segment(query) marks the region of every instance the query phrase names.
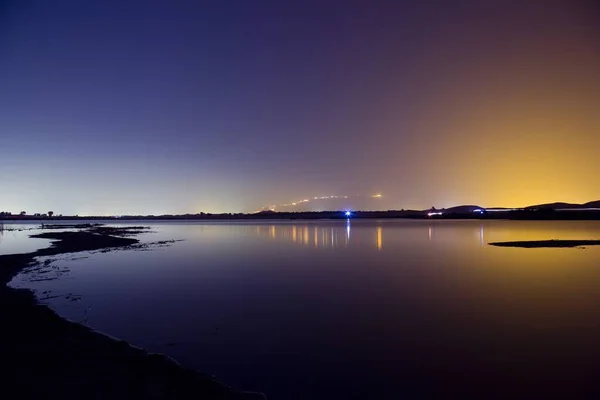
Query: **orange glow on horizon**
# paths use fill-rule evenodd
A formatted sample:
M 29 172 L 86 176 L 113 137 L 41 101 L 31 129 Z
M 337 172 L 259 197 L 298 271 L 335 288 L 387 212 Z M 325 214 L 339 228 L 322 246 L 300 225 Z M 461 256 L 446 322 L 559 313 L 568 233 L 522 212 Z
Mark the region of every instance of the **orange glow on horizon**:
M 399 185 L 406 189 L 400 194 L 403 208 L 425 209 L 433 205 L 446 207 L 464 204 L 475 204 L 487 207 L 521 207 L 550 202 L 584 203 L 600 199 L 600 181 L 596 175 L 600 168 L 600 74 L 600 58 L 598 37 L 593 30 L 586 29 L 586 16 L 565 4 L 564 12 L 546 15 L 544 23 L 524 18 L 513 22 L 496 44 L 480 40 L 475 34 L 480 25 L 465 26 L 461 35 L 444 37 L 424 54 L 422 61 L 437 66 L 437 73 L 422 83 L 423 94 L 407 107 L 402 101 L 402 91 L 388 93 L 392 101 L 381 105 L 388 115 L 372 128 L 390 132 L 389 153 L 402 151 L 402 138 L 399 132 L 419 133 L 404 155 L 386 163 L 386 169 L 406 178 Z M 458 51 L 464 51 L 463 57 L 454 57 Z M 527 36 L 521 32 L 536 32 Z M 396 116 L 404 111 L 403 119 Z

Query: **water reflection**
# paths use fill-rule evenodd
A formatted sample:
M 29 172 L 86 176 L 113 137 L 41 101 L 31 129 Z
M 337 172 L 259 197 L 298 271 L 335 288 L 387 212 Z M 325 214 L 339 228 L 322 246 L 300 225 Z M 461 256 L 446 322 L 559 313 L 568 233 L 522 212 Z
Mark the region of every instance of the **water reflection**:
M 315 248 L 328 248 L 347 247 L 355 245 L 363 247 L 365 243 L 371 243 L 374 248 L 379 251 L 383 250 L 384 225 L 363 225 L 359 221 L 355 232 L 352 225 L 357 222 L 346 221 L 343 225 L 341 223 L 331 224 L 317 224 L 313 223 L 286 225 L 288 224 L 276 224 L 265 226 L 261 225 L 253 226 L 247 230 L 254 235 L 259 236 L 279 241 L 283 241 L 305 246 L 309 246 Z
M 461 221 L 456 224 L 432 224 L 427 227 L 427 237 L 429 242 L 450 242 L 454 241 L 463 244 L 468 242 L 482 246 L 486 245 L 485 234 L 485 227 L 484 223 L 480 223 L 479 226 L 471 224 L 460 224 L 464 221 Z M 472 241 L 464 240 L 468 238 L 472 238 Z
M 485 244 L 484 233 L 484 226 L 482 223 L 480 226 L 480 245 L 484 246 L 483 245 Z
M 595 238 L 585 234 L 586 230 L 581 228 L 573 229 L 568 222 L 559 229 L 549 229 L 551 224 L 539 223 L 521 224 L 517 221 L 499 221 L 492 224 L 488 221 L 384 221 L 342 220 L 323 223 L 312 221 L 293 223 L 278 222 L 267 225 L 257 225 L 245 227 L 231 227 L 236 230 L 246 229 L 253 235 L 264 237 L 278 241 L 284 241 L 314 248 L 361 247 L 369 247 L 378 251 L 386 251 L 385 241 L 389 252 L 392 248 L 391 243 L 405 244 L 411 242 L 423 244 L 465 247 L 464 246 L 486 247 L 488 243 L 493 241 L 567 239 L 584 239 Z M 507 229 L 502 228 L 506 223 Z
M 469 243 L 479 246 L 486 246 L 486 228 L 484 223 L 478 224 L 451 224 L 420 222 L 407 226 L 400 225 L 384 221 L 371 222 L 346 220 L 342 222 L 323 224 L 312 222 L 290 224 L 276 223 L 269 225 L 258 225 L 246 228 L 254 235 L 265 237 L 273 240 L 290 242 L 299 245 L 317 248 L 329 248 L 358 246 L 363 247 L 368 243 L 378 251 L 384 251 L 384 232 L 390 231 L 389 236 L 395 241 L 402 237 L 402 241 L 424 239 L 431 243 L 461 244 Z
M 48 246 L 51 240 L 45 239 L 37 239 L 33 240 L 28 237 L 30 235 L 41 232 L 40 231 L 31 227 L 31 224 L 27 225 L 23 224 L 4 224 L 0 221 L 0 255 L 9 254 L 28 253 Z
M 195 369 L 204 371 L 238 388 L 266 392 L 269 399 L 412 398 L 409 388 L 415 382 L 419 391 L 435 377 L 432 387 L 476 381 L 484 388 L 503 388 L 502 383 L 538 371 L 551 371 L 552 378 L 581 374 L 581 366 L 597 365 L 600 310 L 600 246 L 586 249 L 516 249 L 487 246 L 492 241 L 563 239 L 600 239 L 600 221 L 472 221 L 338 220 L 334 221 L 271 221 L 227 223 L 153 224 L 148 241 L 185 239 L 159 251 L 96 253 L 85 259 L 61 260 L 57 264 L 71 268 L 68 279 L 28 281 L 14 281 L 11 285 L 83 296 L 80 302 L 48 300 L 61 315 L 78 322 L 84 318 L 95 328 L 153 351 L 167 354 Z M 485 381 L 490 371 L 507 371 L 497 383 Z M 6 232 L 2 245 L 14 251 L 13 232 Z
M 350 221 L 348 218 L 346 225 L 347 238 L 346 245 L 349 241 L 350 237 L 350 232 L 351 228 L 350 225 Z
M 296 224 L 292 225 L 276 224 L 266 226 L 260 225 L 254 226 L 247 230 L 254 235 L 259 236 L 279 241 L 283 241 L 293 243 L 299 245 L 317 248 L 335 248 L 340 246 L 344 247 L 350 245 L 353 241 L 351 237 L 351 223 L 347 221 L 345 225 L 340 225 L 322 226 L 309 223 L 305 224 Z M 376 248 L 382 249 L 382 228 L 380 227 L 371 233 L 375 238 Z

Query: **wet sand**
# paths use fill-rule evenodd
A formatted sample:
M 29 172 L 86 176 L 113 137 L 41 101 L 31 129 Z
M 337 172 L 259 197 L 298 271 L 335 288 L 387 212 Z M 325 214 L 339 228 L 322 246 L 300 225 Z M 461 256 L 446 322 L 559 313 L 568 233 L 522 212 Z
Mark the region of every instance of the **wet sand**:
M 63 319 L 47 307 L 39 304 L 31 291 L 8 288 L 7 283 L 23 268 L 35 265 L 35 257 L 96 250 L 106 251 L 140 245 L 137 239 L 129 237 L 141 232 L 142 227 L 128 228 L 86 227 L 72 232 L 45 232 L 31 237 L 55 240 L 50 247 L 26 254 L 0 255 L 0 316 L 2 323 L 2 340 L 0 344 L 5 371 L 3 378 L 3 393 L 19 398 L 104 399 L 128 399 L 135 398 L 160 399 L 266 399 L 262 394 L 244 393 L 229 387 L 199 372 L 185 368 L 165 356 L 149 353 L 94 331 L 82 325 Z

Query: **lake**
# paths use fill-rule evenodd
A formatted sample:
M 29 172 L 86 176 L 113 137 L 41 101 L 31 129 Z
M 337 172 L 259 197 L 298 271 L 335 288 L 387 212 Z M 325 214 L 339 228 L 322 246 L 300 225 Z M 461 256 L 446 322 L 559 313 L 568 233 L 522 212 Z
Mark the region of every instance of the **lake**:
M 328 221 L 159 222 L 138 220 L 132 224 L 150 226 L 152 231 L 138 236 L 142 241 L 181 240 L 169 245 L 143 249 L 61 255 L 41 270 L 16 276 L 10 286 L 34 289 L 39 299 L 65 317 L 151 351 L 167 354 L 183 364 L 214 376 L 219 380 L 240 389 L 265 392 L 269 399 L 373 399 L 422 398 L 467 387 L 483 396 L 529 394 L 556 386 L 578 388 L 595 378 L 600 362 L 600 247 L 539 249 L 502 248 L 486 245 L 496 241 L 559 239 L 600 239 L 600 221 L 518 221 L 334 220 Z M 34 231 L 6 232 L 0 236 L 0 254 L 24 252 L 49 245 L 47 240 L 26 238 Z

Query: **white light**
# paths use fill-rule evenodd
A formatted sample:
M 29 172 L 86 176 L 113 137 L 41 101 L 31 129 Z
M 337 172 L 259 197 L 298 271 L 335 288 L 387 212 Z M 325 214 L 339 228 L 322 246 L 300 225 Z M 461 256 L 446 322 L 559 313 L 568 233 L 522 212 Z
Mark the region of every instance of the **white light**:
M 350 215 L 351 217 L 351 212 L 350 211 L 346 211 L 345 214 L 345 216 L 349 217 Z

